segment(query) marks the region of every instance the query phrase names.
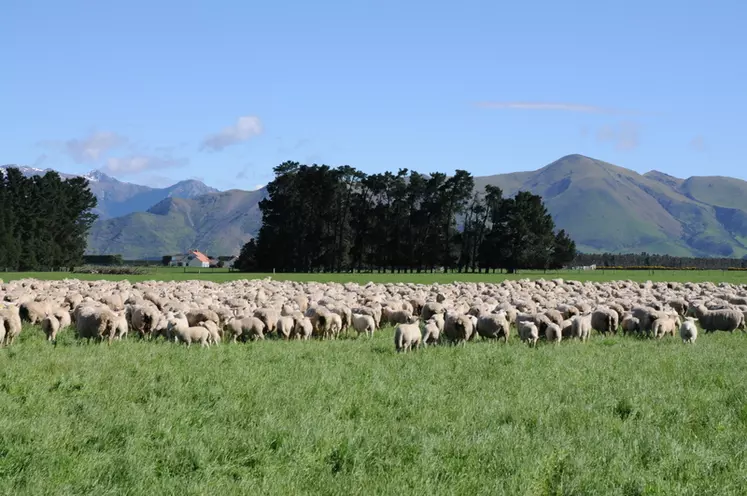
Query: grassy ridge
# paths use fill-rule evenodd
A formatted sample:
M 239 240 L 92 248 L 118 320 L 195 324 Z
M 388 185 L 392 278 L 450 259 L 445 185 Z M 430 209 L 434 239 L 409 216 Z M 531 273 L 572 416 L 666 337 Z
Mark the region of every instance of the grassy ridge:
M 587 345 L 571 342 L 530 350 L 513 338 L 508 345 L 475 342 L 463 347 L 441 347 L 407 355 L 394 354 L 390 328 L 371 339 L 343 339 L 333 342 L 264 342 L 199 349 L 133 339 L 110 346 L 78 343 L 66 332 L 56 349 L 44 342 L 39 328 L 26 328 L 16 347 L 0 350 L 0 494 L 10 494 L 550 494 L 743 494 L 747 461 L 747 370 L 741 366 L 747 347 L 747 335 L 721 333 L 701 337 L 692 347 L 670 338 L 658 341 L 593 336 Z
M 289 273 L 265 274 L 230 272 L 226 269 L 189 269 L 160 267 L 145 275 L 119 275 L 73 274 L 66 272 L 10 272 L 0 273 L 0 279 L 7 281 L 28 278 L 56 280 L 68 278 L 75 278 L 87 280 L 129 280 L 133 281 L 158 280 L 168 281 L 203 280 L 222 282 L 243 279 L 255 279 L 269 277 L 281 281 L 288 280 L 304 282 L 336 282 L 340 283 L 353 282 L 365 284 L 371 281 L 378 283 L 392 283 L 445 284 L 457 281 L 497 283 L 507 279 L 540 278 L 550 279 L 555 278 L 602 282 L 616 280 L 682 282 L 726 282 L 734 284 L 747 284 L 747 271 L 698 270 L 666 271 L 607 270 L 601 271 L 523 271 L 517 274 L 451 273 L 423 273 L 419 274 L 399 273 L 369 273 L 359 274 L 317 273 L 313 274 L 301 273 Z

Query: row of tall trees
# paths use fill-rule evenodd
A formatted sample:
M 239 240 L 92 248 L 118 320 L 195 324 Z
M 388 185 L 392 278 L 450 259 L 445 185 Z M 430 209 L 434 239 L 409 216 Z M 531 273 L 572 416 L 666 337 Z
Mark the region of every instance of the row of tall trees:
M 91 212 L 98 202 L 89 189 L 87 180 L 77 177 L 63 180 L 57 173 L 51 171 L 42 176 L 26 177 L 16 168 L 0 169 L 0 267 L 9 270 L 49 270 L 68 269 L 81 263 L 89 230 L 97 216 Z
M 734 268 L 747 268 L 747 258 L 740 259 L 728 258 L 692 257 L 681 257 L 668 255 L 652 254 L 643 252 L 636 254 L 614 254 L 610 253 L 596 254 L 584 254 L 578 253 L 571 265 L 575 266 L 584 266 L 597 265 L 597 267 L 662 267 L 678 269 L 686 268 L 707 269 L 716 270 Z
M 414 271 L 453 270 L 459 271 L 537 269 L 560 268 L 575 257 L 575 244 L 564 231 L 556 232 L 554 223 L 540 197 L 526 191 L 507 199 L 499 187 L 487 186 L 484 191 L 475 191 L 474 180 L 468 172 L 459 169 L 452 177 L 442 173 L 423 174 L 403 169 L 396 173 L 388 172 L 368 175 L 349 166 L 304 165 L 296 162 L 285 162 L 274 168 L 275 178 L 267 187 L 269 197 L 259 203 L 264 220 L 257 239 L 245 245 L 236 265 L 243 270 L 297 272 L 368 270 Z

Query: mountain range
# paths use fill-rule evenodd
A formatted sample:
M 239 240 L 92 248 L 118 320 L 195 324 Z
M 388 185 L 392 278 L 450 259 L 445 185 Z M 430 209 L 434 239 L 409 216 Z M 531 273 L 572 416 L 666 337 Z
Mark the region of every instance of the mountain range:
M 169 197 L 188 198 L 193 198 L 210 193 L 219 192 L 214 188 L 210 187 L 197 180 L 185 180 L 165 188 L 157 188 L 120 181 L 102 172 L 95 170 L 81 176 L 88 180 L 90 190 L 98 198 L 98 204 L 94 212 L 99 216 L 99 220 L 122 216 L 134 212 L 145 211 L 162 200 Z M 29 177 L 43 174 L 54 169 L 43 169 L 31 167 L 12 165 L 0 166 L 3 171 L 8 167 L 17 167 L 25 177 Z M 62 178 L 69 178 L 77 175 L 57 171 Z
M 488 184 L 500 186 L 507 197 L 523 189 L 542 196 L 558 227 L 566 230 L 576 242 L 579 251 L 591 253 L 606 252 L 620 253 L 643 252 L 688 256 L 747 257 L 747 181 L 721 176 L 679 178 L 656 171 L 641 174 L 625 168 L 580 155 L 569 155 L 535 171 L 475 177 L 475 187 L 481 190 Z M 196 180 L 182 181 L 167 188 L 155 188 L 119 181 L 97 170 L 85 175 L 99 201 L 98 218 L 89 237 L 88 252 L 93 253 L 118 253 L 129 259 L 180 253 L 195 247 L 212 255 L 236 254 L 243 243 L 256 234 L 261 224 L 261 213 L 257 204 L 268 194 L 264 188 L 256 191 L 229 190 L 221 192 Z M 46 170 L 22 167 L 25 175 L 44 174 Z

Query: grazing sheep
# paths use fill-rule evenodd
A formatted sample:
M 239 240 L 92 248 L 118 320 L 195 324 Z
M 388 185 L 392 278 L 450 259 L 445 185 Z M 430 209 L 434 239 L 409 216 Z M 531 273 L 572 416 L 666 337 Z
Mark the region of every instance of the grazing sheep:
M 394 336 L 394 343 L 397 352 L 406 352 L 413 348 L 418 349 L 420 345 L 422 337 L 419 324 L 415 323 L 410 324 L 404 323 L 396 326 Z
M 279 316 L 277 311 L 273 309 L 269 308 L 259 308 L 253 311 L 253 316 L 261 320 L 265 325 L 265 334 L 270 334 L 275 332 L 277 323 Z
M 447 314 L 444 325 L 444 335 L 452 344 L 465 343 L 469 340 L 474 330 L 472 322 L 466 315 L 460 314 Z
M 591 324 L 593 329 L 602 334 L 613 333 L 611 334 L 616 334 L 618 325 L 618 316 L 616 312 L 610 308 L 600 307 L 595 310 L 591 315 Z
M 56 336 L 60 328 L 60 323 L 58 319 L 53 315 L 47 315 L 41 322 L 41 326 L 43 331 L 46 336 L 48 341 L 52 342 L 56 342 Z
M 193 326 L 185 327 L 183 320 L 175 319 L 173 318 L 168 320 L 167 328 L 169 336 L 173 336 L 179 341 L 185 343 L 188 348 L 192 342 L 200 343 L 201 347 L 209 347 L 210 332 L 206 327 L 200 326 Z
M 510 324 L 515 324 L 517 320 L 518 314 L 517 309 L 512 306 L 508 304 L 501 304 L 496 307 L 493 311 L 493 313 L 500 313 L 502 312 L 506 314 L 506 318 Z
M 357 330 L 371 334 L 371 318 L 378 329 L 382 322 L 414 323 L 416 315 L 424 317 L 421 342 L 435 343 L 442 333 L 450 342 L 471 341 L 478 334 L 487 338 L 503 336 L 488 329 L 486 322 L 505 319 L 509 325 L 531 322 L 536 326 L 539 338 L 555 340 L 559 327 L 561 340 L 575 335 L 586 340 L 583 321 L 588 317 L 600 333 L 616 332 L 618 322 L 626 335 L 640 329 L 659 337 L 683 328 L 682 314 L 696 317 L 706 331 L 743 329 L 747 313 L 747 286 L 722 283 L 638 283 L 630 281 L 584 282 L 569 280 L 506 280 L 499 284 L 460 282 L 427 286 L 419 284 L 355 284 L 282 282 L 266 278 L 259 280 L 241 280 L 218 283 L 204 281 L 140 282 L 84 281 L 69 279 L 57 281 L 17 280 L 0 285 L 0 301 L 9 305 L 0 311 L 3 345 L 11 343 L 21 330 L 21 319 L 38 324 L 48 315 L 59 321 L 59 330 L 73 322 L 78 337 L 120 339 L 132 328 L 145 337 L 169 336 L 168 319 L 178 319 L 188 327 L 212 328 L 212 322 L 225 332 L 226 339 L 258 339 L 258 334 L 243 329 L 241 322 L 247 316 L 257 316 L 262 334 L 278 330 L 281 337 L 303 338 L 310 336 L 305 326 L 311 326 L 311 335 L 332 339 L 349 326 L 355 327 L 352 314 L 360 321 Z M 209 344 L 217 342 L 211 333 Z M 272 313 L 275 321 L 267 320 Z
M 323 323 L 323 327 L 321 329 L 323 339 L 333 339 L 337 337 L 341 331 L 342 327 L 342 320 L 339 314 L 333 313 L 329 313 Z
M 311 338 L 313 331 L 313 326 L 310 319 L 307 317 L 301 317 L 295 321 L 294 331 L 294 335 L 295 339 L 302 340 L 307 340 Z
M 220 326 L 220 318 L 216 312 L 212 310 L 208 309 L 199 309 L 197 310 L 191 310 L 186 313 L 186 317 L 190 327 L 196 326 L 205 321 L 211 321 Z
M 531 347 L 535 347 L 539 337 L 539 331 L 536 324 L 531 320 L 524 320 L 518 322 L 518 331 L 520 339 Z
M 391 325 L 402 324 L 411 322 L 412 317 L 412 313 L 407 310 L 394 310 L 389 307 L 384 307 L 382 310 L 382 317 L 383 321 Z
M 71 311 L 80 304 L 83 300 L 83 296 L 78 293 L 72 293 L 67 295 L 66 295 L 63 301 L 66 306 Z
M 63 308 L 53 308 L 50 312 L 50 314 L 56 317 L 59 323 L 60 330 L 70 327 L 71 323 L 71 316 L 69 311 Z
M 672 299 L 667 302 L 667 305 L 676 311 L 677 314 L 682 317 L 685 316 L 689 306 L 686 300 L 682 299 Z
M 140 306 L 128 306 L 125 311 L 125 314 L 129 316 L 129 324 L 131 328 L 139 333 L 142 338 L 151 337 L 154 329 L 158 324 L 161 318 L 161 316 L 156 308 L 148 305 L 144 305 Z
M 652 333 L 655 338 L 660 339 L 666 335 L 674 336 L 678 326 L 677 322 L 675 318 L 671 316 L 667 316 L 665 317 L 661 317 L 655 320 L 652 325 Z
M 439 343 L 440 338 L 441 330 L 435 318 L 437 316 L 435 315 L 425 323 L 422 334 L 422 342 L 424 347 L 430 344 L 434 345 Z
M 4 334 L 4 340 L 0 340 L 0 344 L 4 342 L 6 346 L 12 345 L 15 339 L 20 333 L 22 329 L 22 322 L 19 313 L 19 308 L 12 305 L 0 308 L 0 318 L 3 322 Z
M 732 332 L 736 329 L 740 328 L 744 328 L 745 316 L 741 311 L 732 309 L 709 310 L 703 305 L 699 305 L 688 308 L 688 316 L 695 316 L 703 330 L 707 333 L 718 331 L 728 331 Z
M 410 303 L 412 308 L 411 312 L 415 315 L 421 315 L 423 307 L 425 306 L 426 302 L 423 298 L 413 298 L 409 301 Z
M 308 307 L 309 302 L 307 297 L 299 295 L 295 297 L 294 296 L 293 300 L 297 305 L 299 308 L 300 312 L 305 313 Z
M 502 339 L 506 344 L 510 334 L 510 326 L 504 313 L 500 313 L 498 314 L 489 314 L 482 316 L 477 320 L 476 331 L 484 339 Z
M 559 311 L 555 309 L 549 309 L 545 311 L 545 316 L 552 322 L 560 326 L 565 319 L 563 314 Z
M 573 319 L 567 319 L 562 322 L 561 326 L 561 331 L 562 337 L 567 339 L 573 337 Z
M 694 343 L 698 336 L 698 330 L 695 324 L 695 318 L 687 317 L 682 323 L 679 329 L 680 336 L 684 344 L 685 343 Z
M 627 314 L 623 319 L 621 325 L 622 330 L 624 335 L 635 333 L 641 332 L 640 325 L 640 320 L 631 314 Z
M 632 310 L 632 315 L 639 320 L 639 328 L 640 332 L 645 332 L 648 336 L 651 332 L 653 322 L 657 319 L 666 315 L 664 313 L 651 307 L 642 306 L 644 307 L 634 307 Z
M 293 318 L 289 316 L 283 316 L 278 319 L 276 325 L 276 329 L 278 334 L 282 339 L 286 340 L 290 339 L 292 333 L 295 325 L 295 322 Z
M 550 323 L 547 327 L 545 331 L 545 336 L 548 342 L 554 342 L 559 343 L 562 339 L 562 330 L 560 326 L 555 323 Z
M 1 348 L 5 345 L 6 329 L 4 320 L 1 315 L 0 318 L 0 348 Z
M 115 339 L 120 340 L 126 337 L 129 331 L 129 325 L 126 316 L 125 312 L 117 312 L 116 315 L 117 318 L 115 328 Z
M 352 325 L 356 332 L 360 335 L 365 333 L 368 337 L 372 337 L 374 333 L 375 329 L 375 322 L 373 317 L 369 315 L 365 315 L 354 313 L 352 315 Z
M 22 322 L 27 322 L 33 325 L 41 323 L 42 321 L 47 315 L 49 311 L 48 305 L 40 302 L 24 302 L 19 305 L 19 315 Z
M 584 342 L 589 338 L 592 328 L 592 314 L 586 314 L 584 315 L 578 315 L 573 318 L 572 331 L 572 337 L 577 338 Z
M 434 321 L 437 326 L 439 330 L 439 332 L 443 332 L 444 328 L 445 320 L 444 314 L 435 314 L 431 316 L 431 318 L 426 322 L 433 321 Z
M 109 345 L 116 336 L 118 317 L 111 309 L 103 305 L 89 304 L 84 303 L 77 307 L 75 311 L 75 317 L 76 331 L 79 338 L 91 340 L 92 339 L 99 341 L 108 338 Z
M 209 344 L 220 344 L 221 338 L 218 326 L 215 322 L 208 320 L 199 323 L 198 326 L 201 326 L 207 329 L 209 333 L 209 337 L 208 340 Z
M 434 302 L 426 302 L 423 306 L 420 315 L 421 320 L 426 321 L 430 319 L 434 314 L 444 314 L 446 311 L 443 305 L 439 302 Z
M 343 306 L 334 306 L 329 308 L 331 312 L 332 312 L 340 316 L 341 325 L 340 326 L 340 332 L 347 330 L 351 324 L 352 316 L 352 312 L 349 307 Z
M 110 308 L 111 310 L 115 311 L 124 310 L 124 302 L 119 294 L 110 294 L 108 295 L 104 295 L 99 298 L 99 301 Z
M 248 339 L 251 340 L 264 339 L 265 324 L 259 318 L 251 316 L 240 319 L 236 318 L 229 320 L 225 325 L 225 329 L 231 336 L 234 343 L 240 338 L 244 340 Z

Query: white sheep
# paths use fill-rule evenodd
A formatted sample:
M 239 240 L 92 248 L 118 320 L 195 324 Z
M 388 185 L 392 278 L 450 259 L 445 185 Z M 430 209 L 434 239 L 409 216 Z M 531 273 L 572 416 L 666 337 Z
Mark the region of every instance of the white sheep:
M 295 326 L 295 322 L 292 316 L 282 316 L 278 318 L 276 324 L 276 328 L 278 335 L 282 338 L 286 340 L 290 339 L 293 332 Z
M 170 336 L 174 336 L 177 340 L 185 343 L 188 348 L 192 342 L 200 343 L 201 347 L 209 347 L 210 331 L 205 327 L 201 326 L 185 327 L 183 321 L 173 318 L 168 320 L 167 328 Z
M 683 343 L 694 343 L 698 336 L 698 330 L 694 318 L 689 317 L 684 320 L 680 326 L 679 331 Z
M 530 320 L 524 320 L 518 322 L 518 331 L 520 339 L 531 347 L 535 347 L 539 337 L 539 331 L 536 324 Z
M 52 342 L 56 342 L 56 336 L 60 328 L 60 323 L 58 319 L 53 315 L 46 315 L 41 322 L 41 326 L 44 333 L 48 341 Z
M 351 317 L 352 321 L 352 325 L 355 330 L 358 334 L 365 334 L 369 337 L 373 336 L 376 326 L 373 316 L 353 313 Z
M 294 330 L 294 335 L 295 339 L 302 340 L 307 340 L 311 338 L 313 331 L 313 325 L 311 321 L 308 317 L 303 316 L 295 321 Z
M 217 324 L 211 320 L 207 320 L 199 323 L 198 325 L 207 329 L 209 333 L 209 344 L 220 344 L 221 340 L 221 335 L 220 337 L 219 329 Z
M 572 332 L 573 338 L 578 338 L 582 342 L 587 341 L 590 335 L 592 327 L 592 318 L 591 314 L 584 314 L 573 317 Z
M 423 346 L 427 346 L 430 344 L 434 345 L 438 343 L 440 339 L 441 329 L 438 324 L 436 317 L 438 316 L 442 316 L 442 314 L 434 314 L 425 324 L 423 329 L 422 336 L 422 342 Z
M 414 348 L 416 349 L 420 347 L 422 337 L 419 324 L 415 323 L 408 324 L 400 324 L 396 326 L 394 336 L 394 341 L 396 352 L 406 352 Z

